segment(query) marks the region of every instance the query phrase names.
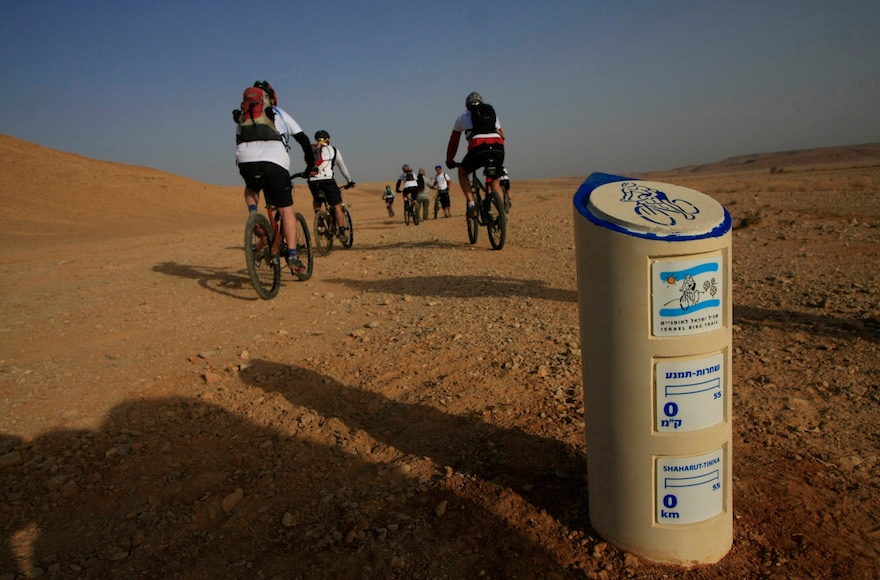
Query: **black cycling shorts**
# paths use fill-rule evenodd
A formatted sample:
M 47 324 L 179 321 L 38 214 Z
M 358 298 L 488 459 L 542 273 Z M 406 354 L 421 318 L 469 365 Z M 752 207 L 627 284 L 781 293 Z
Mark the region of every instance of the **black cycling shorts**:
M 418 186 L 413 186 L 411 187 L 405 187 L 403 190 L 403 195 L 405 198 L 408 197 L 413 200 L 415 200 L 418 193 Z
M 239 171 L 248 189 L 257 193 L 263 191 L 268 205 L 278 208 L 293 206 L 292 187 L 288 171 L 283 167 L 271 162 L 249 162 L 239 164 Z
M 466 173 L 472 173 L 480 168 L 489 167 L 494 167 L 498 169 L 499 175 L 503 166 L 505 153 L 503 144 L 488 143 L 488 144 L 479 145 L 468 151 L 460 164 Z
M 440 201 L 441 207 L 446 208 L 450 208 L 450 201 L 449 188 L 444 190 L 438 190 L 438 196 Z
M 324 197 L 330 207 L 342 203 L 341 191 L 337 183 L 332 179 L 323 179 L 308 182 L 309 187 L 315 201 L 317 202 L 320 198 Z

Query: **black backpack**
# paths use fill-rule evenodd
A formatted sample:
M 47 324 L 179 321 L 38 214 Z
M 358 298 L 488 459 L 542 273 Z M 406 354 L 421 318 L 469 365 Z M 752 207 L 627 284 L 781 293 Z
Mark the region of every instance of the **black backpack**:
M 472 120 L 472 135 L 488 134 L 497 132 L 496 125 L 496 115 L 493 107 L 486 103 L 477 103 L 469 108 Z

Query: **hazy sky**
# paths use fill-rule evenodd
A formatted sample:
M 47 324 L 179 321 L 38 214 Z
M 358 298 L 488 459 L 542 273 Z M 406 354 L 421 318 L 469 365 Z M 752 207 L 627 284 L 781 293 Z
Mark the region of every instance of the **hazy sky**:
M 239 105 L 242 90 L 257 80 L 269 80 L 277 90 L 281 106 L 297 120 L 311 139 L 318 128 L 328 130 L 357 181 L 394 181 L 402 163 L 429 168 L 444 161 L 447 139 L 469 91 L 476 90 L 495 106 L 507 137 L 507 163 L 512 179 L 661 170 L 743 154 L 880 141 L 880 1 L 796 1 L 500 1 L 338 0 L 334 2 L 191 0 L 133 2 L 34 0 L 5 3 L 0 18 L 0 83 L 3 107 L 0 133 L 93 158 L 147 166 L 218 185 L 241 184 L 234 163 L 234 128 L 230 112 Z M 292 168 L 303 165 L 298 153 Z

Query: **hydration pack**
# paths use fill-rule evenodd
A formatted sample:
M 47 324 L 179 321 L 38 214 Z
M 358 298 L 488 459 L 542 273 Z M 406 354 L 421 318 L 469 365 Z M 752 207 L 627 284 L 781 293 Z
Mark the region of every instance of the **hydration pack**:
M 275 115 L 270 97 L 266 91 L 258 87 L 248 87 L 244 92 L 238 122 L 240 129 L 240 142 L 283 140 L 281 135 L 275 126 L 274 121 Z
M 471 114 L 472 124 L 472 130 L 471 135 L 476 135 L 496 133 L 496 115 L 493 107 L 486 103 L 477 103 L 468 108 Z

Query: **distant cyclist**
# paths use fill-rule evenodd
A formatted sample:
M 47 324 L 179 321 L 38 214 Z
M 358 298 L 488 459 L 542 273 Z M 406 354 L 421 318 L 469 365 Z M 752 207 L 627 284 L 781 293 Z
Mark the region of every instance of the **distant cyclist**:
M 389 217 L 394 217 L 393 204 L 395 198 L 395 194 L 389 185 L 387 185 L 383 194 L 383 199 L 385 202 Z
M 396 182 L 395 191 L 398 193 L 403 193 L 405 203 L 408 198 L 414 205 L 416 202 L 416 198 L 419 188 L 419 181 L 422 177 L 415 174 L 408 164 L 402 166 L 402 173 Z
M 277 94 L 267 81 L 259 81 L 245 91 L 242 108 L 232 112 L 236 125 L 236 164 L 245 183 L 244 197 L 250 213 L 258 211 L 259 194 L 262 189 L 268 204 L 275 207 L 282 218 L 283 233 L 288 242 L 287 262 L 293 274 L 307 269 L 296 256 L 296 221 L 292 197 L 292 187 L 290 179 L 290 158 L 288 153 L 291 136 L 302 148 L 307 173 L 314 169 L 314 155 L 308 138 L 294 119 L 277 106 Z
M 313 196 L 313 207 L 316 212 L 321 209 L 321 196 L 325 198 L 334 215 L 337 224 L 340 240 L 344 245 L 348 243 L 348 233 L 342 209 L 342 202 L 341 191 L 334 178 L 334 168 L 338 167 L 349 188 L 354 187 L 356 183 L 352 181 L 340 151 L 329 144 L 330 136 L 328 131 L 320 130 L 315 133 L 314 157 L 318 172 L 308 178 L 309 187 Z
M 492 106 L 484 102 L 483 98 L 478 92 L 471 92 L 466 99 L 466 111 L 456 119 L 447 147 L 446 164 L 451 169 L 458 166 L 459 182 L 467 201 L 468 216 L 475 215 L 476 211 L 468 175 L 482 167 L 496 167 L 500 173 L 504 160 L 504 136 L 503 131 Z M 468 143 L 467 153 L 459 165 L 454 161 L 462 132 Z M 489 187 L 500 196 L 504 195 L 497 181 L 494 175 Z
M 510 179 L 506 167 L 502 168 L 502 173 L 499 179 L 502 188 L 504 193 L 504 198 L 505 206 L 508 207 L 511 205 L 511 202 L 509 194 L 510 188 Z

